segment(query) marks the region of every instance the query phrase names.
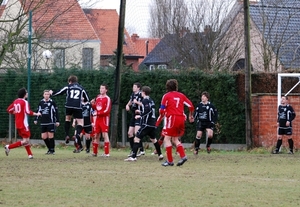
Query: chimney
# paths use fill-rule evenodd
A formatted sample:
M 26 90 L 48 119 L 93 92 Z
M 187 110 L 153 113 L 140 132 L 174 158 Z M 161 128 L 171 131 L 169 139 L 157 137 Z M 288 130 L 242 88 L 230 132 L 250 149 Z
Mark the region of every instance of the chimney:
M 188 28 L 189 27 L 183 27 L 179 32 L 179 37 L 181 38 L 185 36 L 186 34 L 190 32 Z
M 210 25 L 206 25 L 204 29 L 204 34 L 206 35 L 212 32 L 211 26 Z
M 146 56 L 147 56 L 149 52 L 148 53 L 149 49 L 149 40 L 147 40 L 145 41 L 146 49 Z
M 140 37 L 135 33 L 131 35 L 131 40 L 134 42 Z

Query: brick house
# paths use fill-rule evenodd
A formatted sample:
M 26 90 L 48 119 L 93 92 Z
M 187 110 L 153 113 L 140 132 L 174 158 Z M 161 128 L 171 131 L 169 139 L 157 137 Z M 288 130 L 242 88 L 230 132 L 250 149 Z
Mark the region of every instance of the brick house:
M 86 69 L 99 68 L 100 60 L 100 40 L 81 8 L 76 0 L 63 1 L 55 0 L 46 0 L 42 2 L 38 0 L 28 1 L 10 0 L 12 1 L 3 1 L 1 7 L 3 8 L 3 12 L 1 16 L 1 20 L 11 20 L 21 13 L 20 21 L 8 23 L 1 21 L 1 27 L 9 30 L 17 27 L 17 24 L 25 24 L 20 35 L 21 38 L 27 39 L 28 35 L 28 29 L 27 22 L 29 18 L 28 12 L 32 10 L 32 64 L 32 70 L 49 69 L 55 67 L 62 68 L 77 67 Z M 24 67 L 24 65 L 14 66 L 11 65 L 11 57 L 18 57 L 20 62 L 25 64 L 26 69 L 27 49 L 27 45 L 25 41 L 20 44 L 16 45 L 17 49 L 8 55 L 8 59 L 3 61 L 1 67 L 9 68 L 16 67 L 14 68 Z M 52 52 L 52 58 L 48 59 L 43 58 L 42 53 L 47 49 Z M 9 38 L 3 29 L 0 33 L 3 38 Z
M 300 68 L 300 61 L 299 57 L 300 53 L 300 32 L 300 3 L 294 1 L 288 0 L 286 1 L 250 1 L 250 5 L 249 9 L 250 13 L 250 31 L 251 63 L 253 71 L 266 72 L 279 72 L 288 69 L 296 69 Z M 237 0 L 229 14 L 224 20 L 219 44 L 223 51 L 226 51 L 221 58 L 224 65 L 229 65 L 233 71 L 239 70 L 244 68 L 245 61 L 244 48 L 244 23 L 243 0 Z
M 101 41 L 100 63 L 101 67 L 113 66 L 112 60 L 115 55 L 114 51 L 115 52 L 117 48 L 119 18 L 119 16 L 116 10 L 112 9 L 83 9 L 86 15 L 100 39 Z M 125 28 L 124 30 L 124 38 L 123 51 L 126 64 L 131 66 L 134 71 L 138 71 L 138 66 L 140 62 L 144 59 L 147 54 L 146 50 L 149 52 L 152 50 L 159 40 L 150 38 L 141 38 L 136 34 L 134 34 L 131 37 Z M 144 43 L 148 40 L 148 44 Z

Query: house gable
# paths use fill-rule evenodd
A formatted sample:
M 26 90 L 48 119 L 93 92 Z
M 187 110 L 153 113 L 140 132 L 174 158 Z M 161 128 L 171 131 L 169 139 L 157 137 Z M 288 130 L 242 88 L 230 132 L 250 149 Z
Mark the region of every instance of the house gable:
M 251 5 L 250 9 L 250 13 L 251 19 L 272 49 L 274 53 L 278 56 L 281 63 L 286 69 L 293 68 L 300 68 L 300 3 L 293 1 L 285 1 L 284 5 L 272 2 L 269 4 L 264 3 L 263 5 L 259 4 L 255 5 Z M 267 20 L 266 25 L 264 22 Z
M 84 12 L 94 28 L 101 41 L 101 66 L 106 66 L 110 65 L 111 60 L 114 55 L 117 48 L 118 38 L 119 16 L 116 10 L 112 9 L 84 9 Z M 140 59 L 144 57 L 136 50 L 136 46 L 131 39 L 125 28 L 124 30 L 124 38 L 123 51 L 125 59 L 127 65 L 132 65 L 133 69 L 137 70 L 139 58 Z

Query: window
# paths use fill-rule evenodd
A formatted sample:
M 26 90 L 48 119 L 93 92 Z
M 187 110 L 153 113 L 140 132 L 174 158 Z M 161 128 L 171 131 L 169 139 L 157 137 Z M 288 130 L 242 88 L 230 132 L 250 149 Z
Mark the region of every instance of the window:
M 59 68 L 65 68 L 65 49 L 63 48 L 57 48 L 56 50 L 55 48 L 54 55 L 54 63 L 53 61 L 54 67 Z
M 93 48 L 83 48 L 82 55 L 83 56 L 82 59 L 82 68 L 85 69 L 93 69 Z
M 164 63 L 163 65 L 158 65 L 158 69 L 167 69 L 167 67 Z
M 154 65 L 150 65 L 149 68 L 149 70 L 154 70 L 155 68 L 155 66 Z

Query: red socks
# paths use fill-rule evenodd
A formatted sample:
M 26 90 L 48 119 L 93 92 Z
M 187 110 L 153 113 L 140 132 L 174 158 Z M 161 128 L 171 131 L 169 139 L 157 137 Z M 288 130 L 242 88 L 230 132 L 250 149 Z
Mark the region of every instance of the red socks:
M 24 146 L 27 152 L 28 156 L 31 155 L 32 155 L 31 148 L 30 144 Z
M 182 159 L 183 158 L 186 156 L 185 153 L 184 149 L 182 144 L 178 144 L 177 147 L 177 151 Z
M 21 141 L 20 141 L 13 143 L 9 145 L 9 149 L 17 148 L 18 147 L 22 146 Z
M 99 144 L 94 142 L 92 144 L 93 148 L 93 152 L 96 156 L 98 153 L 98 148 Z
M 104 152 L 106 155 L 109 154 L 110 143 L 109 142 L 105 142 L 104 145 Z
M 172 146 L 168 146 L 167 148 L 166 146 L 166 150 L 167 158 L 168 162 L 171 163 L 173 162 L 172 150 Z

